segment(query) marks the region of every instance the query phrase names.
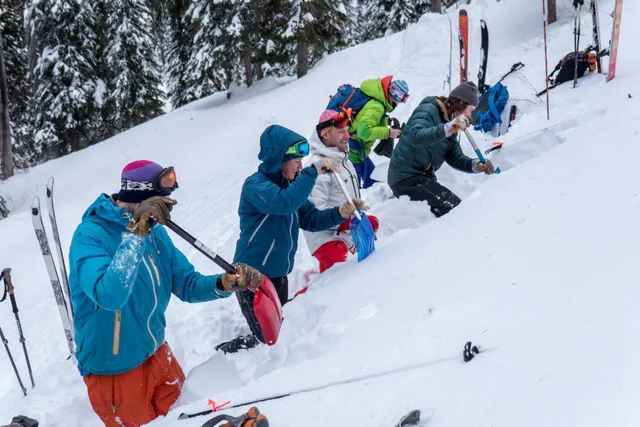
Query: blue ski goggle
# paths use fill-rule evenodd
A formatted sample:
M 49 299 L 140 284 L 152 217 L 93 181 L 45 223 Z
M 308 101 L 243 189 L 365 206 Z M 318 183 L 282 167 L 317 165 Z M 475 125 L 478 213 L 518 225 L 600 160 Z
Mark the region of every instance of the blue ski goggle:
M 305 139 L 294 143 L 288 147 L 287 152 L 286 150 L 285 155 L 290 155 L 298 157 L 306 157 L 309 153 L 309 142 Z

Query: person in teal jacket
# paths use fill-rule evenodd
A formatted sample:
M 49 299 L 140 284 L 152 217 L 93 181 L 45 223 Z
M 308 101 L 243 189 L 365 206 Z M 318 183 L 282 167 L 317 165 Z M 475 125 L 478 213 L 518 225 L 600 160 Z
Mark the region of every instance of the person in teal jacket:
M 259 158 L 262 162 L 259 166 L 258 171 L 246 179 L 242 189 L 239 205 L 240 225 L 240 236 L 237 243 L 234 260 L 252 266 L 272 280 L 282 305 L 288 302 L 288 275 L 293 270 L 298 244 L 299 229 L 315 232 L 329 229 L 339 225 L 357 209 L 365 209 L 364 201 L 354 198 L 354 204 L 347 202 L 338 207 L 322 210 L 317 209 L 313 203 L 308 200 L 319 173 L 328 173 L 339 168 L 339 161 L 334 159 L 322 161 L 302 169 L 302 158 L 309 154 L 309 142 L 302 136 L 280 125 L 271 125 L 261 134 Z M 238 337 L 230 341 L 218 345 L 217 349 L 227 353 L 253 347 L 264 340 L 258 323 L 253 312 L 253 293 L 249 291 L 236 294 L 243 313 L 253 334 Z
M 377 140 L 400 137 L 401 133 L 400 129 L 390 129 L 387 114 L 391 112 L 401 103 L 406 103 L 409 97 L 409 88 L 407 82 L 403 80 L 393 80 L 391 75 L 381 79 L 371 79 L 363 81 L 360 86 L 360 90 L 371 99 L 357 113 L 353 122 L 350 127 L 349 132 L 351 136 L 349 157 L 355 168 L 362 188 L 368 188 L 376 182 L 370 177 L 375 167 L 369 156 L 372 148 Z
M 243 264 L 237 265 L 236 274 L 204 275 L 197 272 L 187 259 L 173 244 L 164 227 L 152 225 L 166 223 L 175 201 L 167 197 L 177 186 L 174 168 L 164 168 L 146 159 L 129 163 L 122 172 L 120 192 L 111 196 L 103 194 L 87 209 L 73 236 L 69 253 L 71 302 L 75 312 L 74 323 L 78 368 L 85 381 L 93 408 L 107 426 L 118 426 L 127 423 L 142 425 L 167 412 L 180 393 L 185 376 L 165 341 L 165 312 L 172 294 L 186 302 L 203 302 L 228 297 L 234 291 L 257 287 L 262 280 L 260 273 Z
M 466 82 L 453 89 L 448 97 L 426 97 L 413 112 L 406 125 L 398 144 L 393 151 L 388 171 L 388 183 L 396 197 L 406 195 L 413 201 L 427 201 L 433 214 L 437 217 L 445 215 L 462 201 L 452 191 L 438 183 L 435 173 L 445 162 L 455 169 L 467 173 L 494 173 L 494 168 L 489 159 L 483 164 L 477 159 L 470 158 L 464 154 L 457 138 L 458 132 L 463 131 L 470 125 L 470 117 L 478 102 L 478 90 L 474 82 Z

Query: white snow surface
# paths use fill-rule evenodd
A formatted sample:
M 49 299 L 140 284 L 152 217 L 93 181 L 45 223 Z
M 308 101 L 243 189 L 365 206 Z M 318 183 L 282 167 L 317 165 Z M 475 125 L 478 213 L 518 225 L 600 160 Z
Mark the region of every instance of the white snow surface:
M 637 252 L 639 238 L 640 186 L 637 176 L 640 154 L 640 62 L 633 42 L 640 37 L 640 2 L 625 1 L 616 79 L 606 84 L 604 75 L 588 75 L 574 90 L 568 82 L 551 92 L 551 121 L 546 121 L 546 106 L 533 95 L 545 85 L 541 3 L 528 0 L 475 0 L 468 9 L 471 26 L 470 73 L 473 80 L 478 68 L 479 18 L 487 19 L 491 40 L 488 82 L 494 82 L 517 61 L 526 63 L 524 70 L 504 80 L 520 110 L 501 150 L 490 157 L 504 172 L 497 176 L 467 175 L 443 166 L 438 179 L 464 199 L 462 205 L 436 221 L 426 204 L 393 198 L 385 182 L 363 193 L 381 222 L 376 251 L 361 264 L 354 259 L 312 279 L 310 290 L 284 307 L 285 319 L 278 344 L 226 356 L 215 352 L 213 346 L 248 330 L 235 299 L 191 305 L 174 299 L 167 310 L 167 339 L 188 377 L 182 397 L 168 415 L 153 422 L 153 426 L 200 426 L 207 417 L 178 422 L 179 413 L 205 410 L 208 399 L 235 403 L 385 372 L 380 376 L 258 404 L 274 426 L 392 426 L 407 410 L 422 409 L 425 426 L 440 427 L 639 426 L 640 369 L 636 367 L 640 327 Z M 180 184 L 173 219 L 229 260 L 239 233 L 237 208 L 242 181 L 256 170 L 259 136 L 265 127 L 276 122 L 309 136 L 328 98 L 340 84 L 391 74 L 410 83 L 411 99 L 392 114 L 405 122 L 424 96 L 443 93 L 443 81 L 448 69 L 449 24 L 445 16 L 427 15 L 405 31 L 328 56 L 304 78 L 224 102 L 219 93 L 158 118 L 87 149 L 32 169 L 1 184 L 0 192 L 11 201 L 12 216 L 0 222 L 0 268 L 11 267 L 22 323 L 37 385 L 23 398 L 4 350 L 0 349 L 0 425 L 19 413 L 38 419 L 42 426 L 100 426 L 75 365 L 69 361 L 60 318 L 31 223 L 30 200 L 36 195 L 43 199 L 47 178 L 55 176 L 56 212 L 65 251 L 85 209 L 102 192 L 117 192 L 121 168 L 131 160 L 145 158 L 176 167 Z M 560 21 L 548 27 L 550 69 L 573 47 L 573 22 L 560 1 Z M 25 384 L 30 383 L 10 304 L 0 304 L 0 322 Z M 295 269 L 290 276 L 291 294 L 303 286 L 303 273 L 316 266 L 301 236 Z M 174 240 L 202 273 L 219 273 L 218 268 L 176 236 Z M 613 0 L 600 1 L 602 38 L 605 45 L 611 35 Z M 462 348 L 468 340 L 486 350 L 466 365 L 462 360 Z M 581 47 L 590 43 L 590 16 L 584 12 Z M 453 85 L 458 83 L 457 43 L 454 39 Z M 473 132 L 482 150 L 494 140 Z M 457 10 L 450 15 L 457 33 Z M 464 151 L 474 154 L 465 140 Z

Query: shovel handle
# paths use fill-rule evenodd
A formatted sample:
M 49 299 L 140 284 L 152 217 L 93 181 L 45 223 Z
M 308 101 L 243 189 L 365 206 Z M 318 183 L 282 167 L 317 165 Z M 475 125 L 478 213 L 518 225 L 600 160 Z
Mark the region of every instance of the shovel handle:
M 331 173 L 340 187 L 344 195 L 347 202 L 349 203 L 353 203 L 353 202 L 350 197 L 344 184 L 338 175 L 335 171 L 332 171 Z M 360 214 L 357 209 L 353 212 L 358 219 L 358 220 L 362 220 L 362 218 Z

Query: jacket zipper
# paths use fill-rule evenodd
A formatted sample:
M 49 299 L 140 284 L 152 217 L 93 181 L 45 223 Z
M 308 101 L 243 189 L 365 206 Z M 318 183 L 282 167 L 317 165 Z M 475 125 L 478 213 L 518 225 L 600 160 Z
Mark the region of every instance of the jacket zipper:
M 114 334 L 112 350 L 113 355 L 116 356 L 119 354 L 120 339 L 121 323 L 121 316 L 122 314 L 120 310 L 115 312 L 114 319 Z
M 249 246 L 252 241 L 257 233 L 263 225 L 268 218 L 269 216 L 269 214 L 268 213 L 260 223 L 256 229 L 252 234 L 247 243 L 247 246 Z
M 292 233 L 294 214 L 297 218 L 298 214 L 296 211 L 296 213 L 291 215 L 290 230 L 289 229 L 290 238 L 290 242 L 291 244 L 287 259 L 288 259 L 288 265 L 287 274 L 290 272 L 291 268 L 291 252 L 293 249 L 293 240 Z
M 152 310 L 147 320 L 147 326 L 148 332 L 152 339 L 154 344 L 154 354 L 158 347 L 158 344 L 156 339 L 151 330 L 150 324 L 151 318 L 156 310 L 158 301 L 155 287 L 156 283 L 154 279 L 153 274 L 149 265 L 143 257 L 143 262 L 149 274 L 151 280 L 153 293 L 154 297 L 154 305 Z M 153 260 L 153 258 L 149 253 L 149 259 L 155 271 L 158 282 L 158 286 L 160 286 L 160 279 L 157 268 Z
M 277 240 L 273 239 L 272 243 L 268 251 L 263 260 L 262 265 L 265 266 L 268 259 L 271 253 L 275 247 L 275 243 L 276 241 Z
M 342 162 L 344 168 L 348 173 L 350 177 L 350 181 L 352 186 L 354 190 L 354 194 L 355 194 L 357 198 L 361 198 L 359 187 L 354 184 L 354 177 L 353 175 L 347 166 L 346 162 L 348 158 L 348 153 L 346 153 L 344 158 Z

